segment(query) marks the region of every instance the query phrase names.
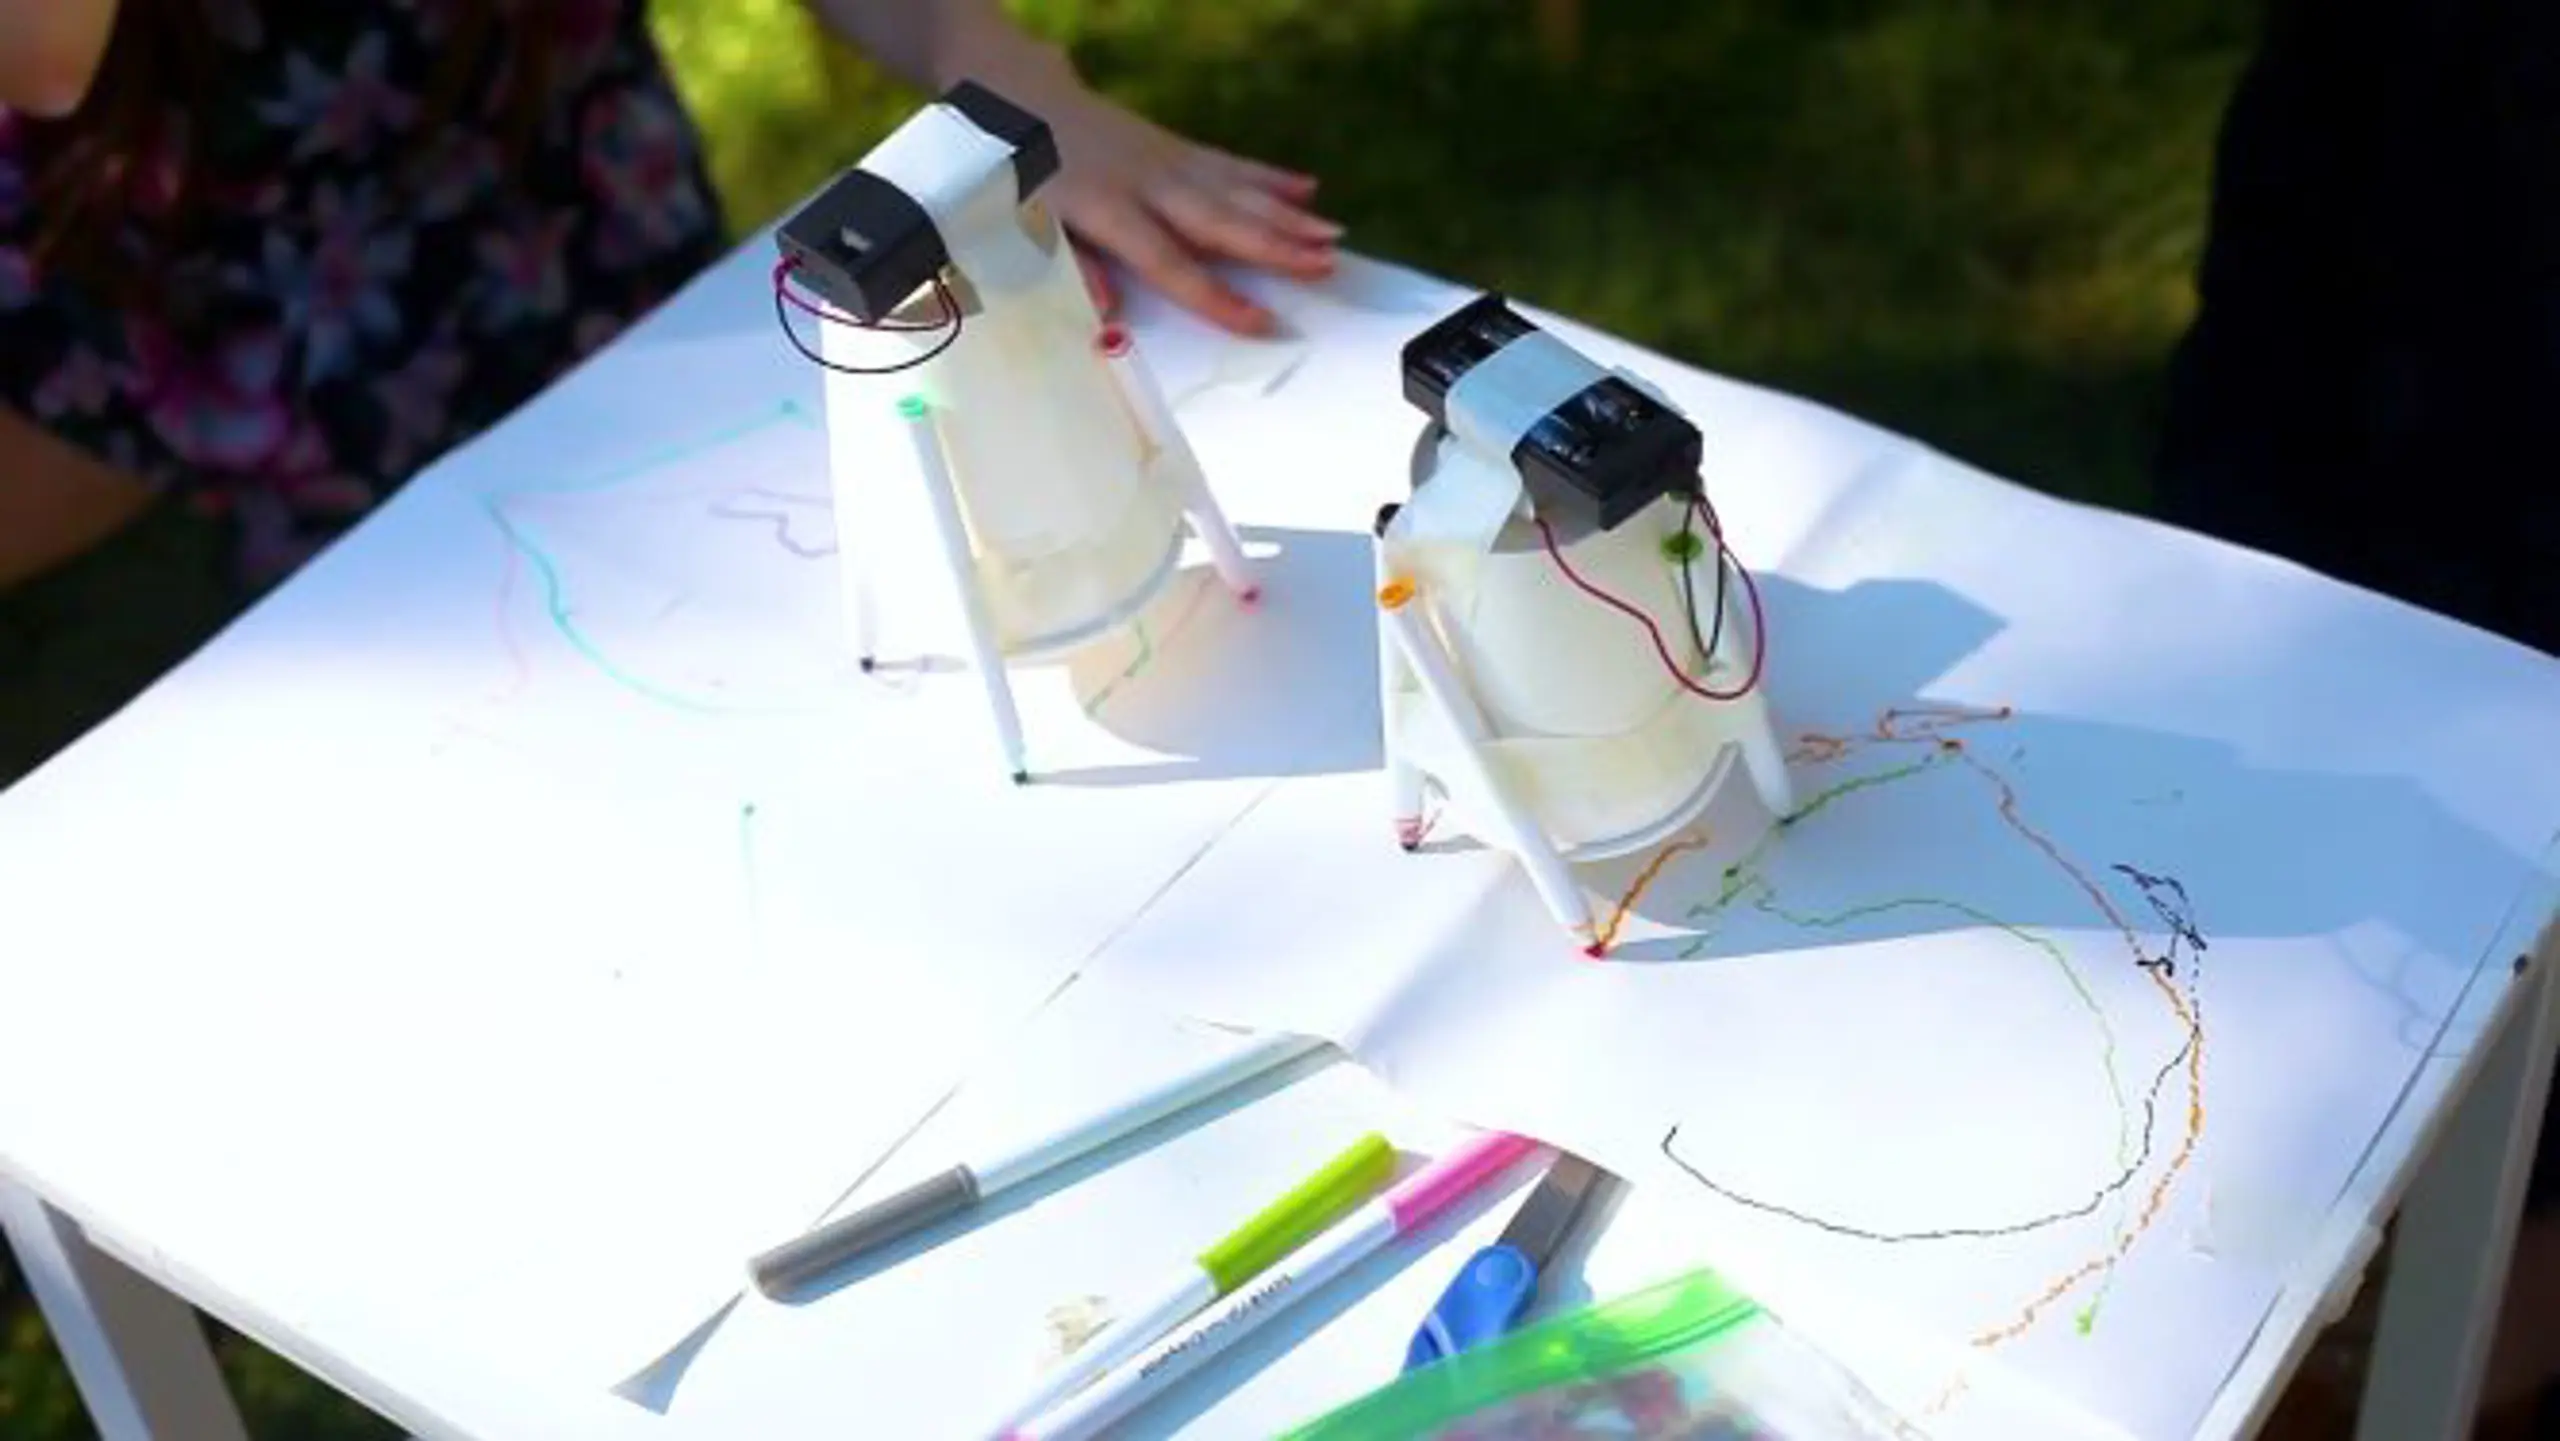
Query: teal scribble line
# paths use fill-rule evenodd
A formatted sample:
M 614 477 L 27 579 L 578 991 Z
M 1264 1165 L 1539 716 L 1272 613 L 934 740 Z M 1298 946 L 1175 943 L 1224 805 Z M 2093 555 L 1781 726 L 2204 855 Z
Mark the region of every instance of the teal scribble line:
M 702 457 L 787 422 L 813 426 L 816 422 L 798 402 L 786 399 L 764 414 L 667 447 L 591 477 L 559 483 L 522 485 L 498 489 L 477 497 L 479 505 L 514 550 L 534 568 L 541 580 L 546 614 L 553 627 L 576 652 L 611 681 L 652 702 L 691 713 L 708 715 L 737 713 L 740 708 L 714 704 L 664 688 L 620 666 L 577 625 L 568 608 L 565 583 L 556 560 L 505 514 L 503 502 L 511 496 L 585 494 L 620 487 L 677 464 Z
M 534 567 L 541 581 L 546 612 L 556 631 L 592 665 L 612 681 L 651 701 L 690 712 L 705 714 L 719 713 L 723 709 L 660 687 L 620 667 L 578 627 L 568 610 L 562 578 L 554 559 L 525 536 L 504 513 L 495 497 L 483 497 L 480 502 L 484 511 L 523 558 Z
M 657 471 L 697 458 L 762 433 L 786 422 L 815 427 L 819 424 L 796 400 L 784 399 L 764 413 L 685 441 L 674 443 L 597 474 L 578 480 L 504 487 L 498 495 L 587 493 L 619 487 Z

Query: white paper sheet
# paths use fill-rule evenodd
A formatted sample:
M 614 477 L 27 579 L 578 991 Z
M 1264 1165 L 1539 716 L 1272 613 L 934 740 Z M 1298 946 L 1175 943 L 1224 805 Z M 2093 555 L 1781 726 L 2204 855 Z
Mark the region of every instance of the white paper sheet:
M 1748 829 L 1720 811 L 1717 844 L 1654 877 L 1611 965 L 1576 960 L 1505 862 L 1461 847 L 1409 858 L 1393 849 L 1377 763 L 1368 520 L 1402 491 L 1419 417 L 1398 396 L 1396 349 L 1466 293 L 1361 263 L 1318 291 L 1269 291 L 1298 337 L 1233 343 L 1143 300 L 1137 328 L 1266 584 L 1258 610 L 1232 607 L 1195 560 L 1138 631 L 1017 682 L 1039 785 L 1003 781 L 973 677 L 940 659 L 856 674 L 837 602 L 815 379 L 777 342 L 754 247 L 524 414 L 439 467 L 152 694 L 0 802 L 0 992 L 25 1016 L 0 1052 L 0 1163 L 311 1353 L 457 1432 L 508 1433 L 519 1395 L 608 1387 L 682 1336 L 734 1289 L 744 1257 L 828 1207 L 1083 966 L 1149 1000 L 1336 1035 L 1426 1102 L 1583 1149 L 1664 1196 L 1696 1191 L 1697 1250 L 1786 1309 L 1857 1303 L 1956 1343 L 2011 1320 L 2054 1275 L 2102 1264 L 1994 1357 L 2141 1435 L 2169 1434 L 2204 1403 L 2444 1015 L 2560 812 L 2541 754 L 2560 711 L 2552 664 L 2271 563 L 2001 487 L 1871 428 L 1559 325 L 1595 358 L 1657 379 L 1706 429 L 1718 510 L 1770 593 L 1780 719 L 1792 730 L 1852 731 L 1913 700 L 2016 708 L 1920 775 L 1859 790 L 1804 821 L 1703 917 Z M 2118 862 L 2179 881 L 2210 949 L 2171 975 L 2141 967 L 2091 894 L 1999 810 L 2000 788 L 2155 952 L 2167 930 Z M 1875 1231 L 2004 1226 L 2098 1197 L 2088 1214 L 1986 1241 L 1862 1241 L 1707 1194 L 1687 1167 L 1753 1199 Z M 2204 1015 L 2204 1123 L 2192 1149 L 2176 996 Z M 1802 771 L 1803 792 L 1936 751 L 1886 742 Z M 884 591 L 930 552 L 886 537 Z M 1591 876 L 1613 895 L 1637 861 Z
M 611 1387 L 685 1336 L 739 1286 L 746 1257 L 816 1219 L 1281 776 L 1370 763 L 1376 722 L 1369 656 L 1325 644 L 1364 627 L 1369 559 L 1361 536 L 1309 527 L 1342 508 L 1309 504 L 1303 447 L 1265 457 L 1265 504 L 1229 502 L 1264 582 L 1258 607 L 1238 608 L 1196 554 L 1135 628 L 1014 679 L 1038 781 L 1017 789 L 999 765 L 978 683 L 949 651 L 907 645 L 865 678 L 844 633 L 818 384 L 776 336 L 752 248 L 514 419 L 437 467 L 151 694 L 12 794 L 0 812 L 0 990 L 15 1013 L 90 1018 L 0 1047 L 0 1157 L 298 1334 L 368 1338 L 421 1365 L 468 1319 L 469 1351 L 537 1386 Z M 1286 379 L 1304 344 L 1220 350 L 1200 332 L 1157 335 L 1149 350 L 1183 409 Z M 930 531 L 874 548 L 892 642 L 933 638 Z M 103 1034 L 131 1061 L 70 1103 L 60 1078 L 92 1073 Z M 222 1105 L 183 1095 L 187 1074 L 219 1076 Z M 236 1194 L 172 1184 L 194 1174 L 239 1176 Z M 884 456 L 883 490 L 914 488 Z
M 1583 871 L 1618 939 L 1610 961 L 1582 960 L 1505 857 L 1454 837 L 1407 857 L 1392 842 L 1383 783 L 1362 773 L 1305 782 L 1267 800 L 1105 955 L 1104 982 L 1222 1019 L 1297 1027 L 1336 1037 L 1401 1087 L 1477 1122 L 1534 1132 L 1695 1204 L 1697 1248 L 1771 1301 L 1918 1325 L 1979 1361 L 1902 1381 L 1900 1400 L 1941 1436 L 1999 1435 L 2003 1424 L 1965 1406 L 1966 1371 L 1998 1364 L 2140 1438 L 2187 1435 L 2283 1287 L 2327 1281 L 2298 1273 L 2322 1219 L 2485 958 L 2513 901 L 2551 858 L 2560 787 L 2532 738 L 2560 728 L 2560 664 L 2246 553 L 2028 494 L 1917 451 L 1874 466 L 1765 572 L 1775 706 L 1795 749 L 1797 820 L 1773 832 L 1745 794 L 1728 797 L 1675 849 Z M 1708 476 L 1728 514 L 1769 505 L 1761 476 L 1718 466 Z

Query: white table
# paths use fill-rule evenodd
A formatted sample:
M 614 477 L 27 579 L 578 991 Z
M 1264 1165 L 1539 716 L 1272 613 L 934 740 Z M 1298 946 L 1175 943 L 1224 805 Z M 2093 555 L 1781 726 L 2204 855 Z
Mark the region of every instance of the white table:
M 806 1307 L 737 1306 L 690 1360 L 622 1399 L 607 1388 L 684 1328 L 630 1346 L 633 1315 L 668 1298 L 628 1277 L 746 1253 L 843 1199 L 943 1165 L 962 1146 L 1108 1096 L 1205 1044 L 1198 1033 L 1047 973 L 934 972 L 930 929 L 826 913 L 827 870 L 756 871 L 778 805 L 738 804 L 734 787 L 807 766 L 811 787 L 856 796 L 883 775 L 825 770 L 826 696 L 767 732 L 766 760 L 697 754 L 675 720 L 622 737 L 612 763 L 578 770 L 580 687 L 650 684 L 594 666 L 567 680 L 523 658 L 494 682 L 458 638 L 455 596 L 505 570 L 497 604 L 548 615 L 562 644 L 595 612 L 629 623 L 649 591 L 564 592 L 558 556 L 497 546 L 474 498 L 509 471 L 592 474 L 635 445 L 726 428 L 734 463 L 784 472 L 821 466 L 815 381 L 770 341 L 755 243 L 511 426 L 454 458 L 119 718 L 0 800 L 0 978 L 11 1034 L 0 1054 L 0 1216 L 106 1437 L 215 1438 L 240 1432 L 183 1306 L 198 1305 L 422 1435 L 478 1438 L 910 1434 L 1025 1371 L 1049 1306 L 1159 1273 L 1170 1236 L 1214 1229 L 1370 1124 L 1424 1150 L 1448 1132 L 1353 1067 L 1336 1065 L 1113 1160 L 898 1268 Z M 2231 1372 L 2203 1435 L 2247 1435 L 2319 1327 L 2352 1294 L 2390 1213 L 2403 1223 L 2368 1413 L 2374 1437 L 2456 1436 L 2474 1401 L 2559 1024 L 2560 886 L 2546 873 L 2501 922 L 2495 952 L 2521 961 L 2467 989 L 2443 1044 L 2325 1222 L 2318 1264 L 2289 1289 Z M 1302 1418 L 1379 1383 L 1457 1258 L 1498 1230 L 1506 1209 L 1490 1196 L 1436 1234 L 1432 1254 L 1379 1263 L 1149 1416 L 1147 1432 L 1240 1436 Z M 1673 1197 L 1635 1193 L 1576 1265 L 1566 1294 L 1612 1294 L 1694 1262 Z M 1848 470 L 1889 437 L 1783 399 L 1725 386 L 1719 403 Z M 779 651 L 828 652 L 834 609 L 806 589 L 750 596 L 742 615 Z M 1428 317 L 1357 299 L 1394 278 L 1358 266 L 1311 336 L 1322 354 L 1334 324 L 1418 328 Z M 757 923 L 751 941 L 668 899 L 717 875 Z M 1238 801 L 1213 776 L 1158 818 L 1167 833 L 1216 828 Z M 803 496 L 777 495 L 754 517 L 786 551 L 816 550 Z M 870 933 L 915 980 L 897 1014 L 877 1014 L 878 957 L 851 957 Z M 2007 1399 L 2045 1435 L 2108 1433 L 2047 1412 L 2031 1384 Z M 501 694 L 476 707 L 422 702 L 435 688 Z M 1142 306 L 1138 329 L 1152 347 L 1182 327 Z M 1639 356 L 1675 389 L 1723 383 Z M 623 523 L 638 537 L 665 512 L 642 499 Z M 941 918 L 965 955 L 982 917 Z M 674 630 L 655 660 L 683 662 Z

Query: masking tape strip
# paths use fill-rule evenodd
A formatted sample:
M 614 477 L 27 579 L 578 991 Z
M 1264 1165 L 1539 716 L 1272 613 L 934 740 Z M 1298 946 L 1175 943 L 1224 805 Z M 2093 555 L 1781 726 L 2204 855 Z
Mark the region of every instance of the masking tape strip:
M 1018 227 L 1007 223 L 1019 199 L 1011 145 L 981 129 L 954 107 L 937 103 L 924 107 L 865 155 L 858 168 L 889 182 L 916 202 L 932 222 L 953 265 L 980 286 L 1020 265 L 1017 252 L 1027 244 Z
M 1548 332 L 1533 331 L 1515 339 L 1459 377 L 1446 395 L 1445 410 L 1450 431 L 1488 457 L 1507 457 L 1541 420 L 1606 376 L 1606 372 Z
M 1556 338 L 1540 330 L 1519 337 L 1474 366 L 1451 387 L 1445 402 L 1446 426 L 1459 443 L 1459 455 L 1445 458 L 1400 514 L 1394 529 L 1399 540 L 1448 544 L 1479 554 L 1488 551 L 1520 502 L 1524 486 L 1511 454 L 1533 427 L 1566 402 L 1604 377 L 1606 373 Z

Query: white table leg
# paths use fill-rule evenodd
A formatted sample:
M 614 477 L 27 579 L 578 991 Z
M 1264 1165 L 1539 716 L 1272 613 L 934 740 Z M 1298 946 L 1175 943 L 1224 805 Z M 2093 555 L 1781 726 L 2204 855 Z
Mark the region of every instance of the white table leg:
M 22 1188 L 0 1178 L 0 1231 L 13 1251 L 103 1441 L 247 1441 L 247 1434 L 191 1306 L 92 1245 L 76 1223 Z
M 2526 989 L 2402 1203 L 2360 1417 L 2360 1441 L 2457 1441 L 2471 1435 L 2499 1318 L 2506 1280 L 2560 1036 L 2560 928 L 2546 933 L 2522 983 Z

